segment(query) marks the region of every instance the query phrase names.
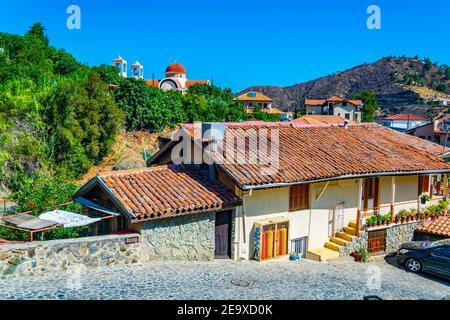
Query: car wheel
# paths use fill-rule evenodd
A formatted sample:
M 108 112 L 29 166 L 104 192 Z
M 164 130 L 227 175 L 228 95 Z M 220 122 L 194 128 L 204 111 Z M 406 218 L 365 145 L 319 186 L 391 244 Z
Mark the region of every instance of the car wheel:
M 416 273 L 422 270 L 422 264 L 419 260 L 415 259 L 408 259 L 405 264 L 406 269 L 411 272 Z

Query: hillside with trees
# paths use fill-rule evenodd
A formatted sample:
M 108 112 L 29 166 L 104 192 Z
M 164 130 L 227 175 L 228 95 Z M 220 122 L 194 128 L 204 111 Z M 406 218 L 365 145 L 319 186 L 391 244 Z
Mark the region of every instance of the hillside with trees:
M 91 67 L 80 63 L 69 53 L 51 46 L 44 27 L 37 22 L 23 35 L 0 33 L 0 60 L 2 67 L 0 71 L 0 198 L 9 197 L 17 202 L 19 211 L 32 211 L 36 214 L 71 200 L 71 196 L 78 187 L 76 182 L 107 156 L 114 152 L 113 146 L 122 145 L 116 140 L 122 137 L 146 137 L 146 135 L 134 134 L 136 130 L 151 133 L 157 133 L 166 128 L 175 126 L 179 123 L 194 121 L 238 121 L 247 119 L 243 103 L 235 101 L 231 90 L 213 86 L 195 85 L 184 95 L 175 91 L 164 91 L 146 85 L 145 81 L 118 77 L 118 68 L 106 65 Z M 47 234 L 48 237 L 65 237 L 77 235 L 75 231 L 69 229 L 58 235 Z M 80 209 L 76 204 L 67 208 L 74 212 Z M 0 237 L 4 236 L 5 230 L 0 228 Z M 143 159 L 150 154 L 141 154 Z
M 427 91 L 430 95 L 446 97 L 450 95 L 450 69 L 448 65 L 437 62 L 432 62 L 428 57 L 422 60 L 417 57 L 403 57 L 386 57 L 370 64 L 366 63 L 344 71 L 339 71 L 327 76 L 314 80 L 285 87 L 271 86 L 254 86 L 243 90 L 240 94 L 249 91 L 258 91 L 274 99 L 276 106 L 286 111 L 302 110 L 304 98 L 321 99 L 333 96 L 340 96 L 348 98 L 366 90 L 371 90 L 376 96 L 380 107 L 383 113 L 393 113 L 401 111 L 403 107 L 410 105 L 423 105 L 425 109 L 427 96 L 422 93 Z

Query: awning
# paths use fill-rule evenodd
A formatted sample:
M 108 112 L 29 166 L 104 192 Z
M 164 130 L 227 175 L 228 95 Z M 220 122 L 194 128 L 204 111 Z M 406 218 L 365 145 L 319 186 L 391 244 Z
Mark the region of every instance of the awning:
M 121 214 L 104 207 L 93 202 L 92 202 L 89 200 L 82 197 L 78 197 L 74 199 L 74 201 L 82 205 L 97 211 L 111 215 L 118 216 L 122 215 Z
M 32 230 L 36 230 L 48 228 L 56 225 L 59 223 L 52 221 L 43 219 L 27 214 L 16 215 L 6 216 L 2 218 L 2 220 L 15 226 L 22 229 Z
M 70 228 L 84 226 L 92 224 L 101 220 L 100 218 L 90 218 L 90 217 L 74 213 L 60 210 L 55 210 L 53 211 L 47 212 L 40 215 L 39 218 L 42 220 L 52 221 L 52 222 L 63 225 L 65 229 L 66 228 Z

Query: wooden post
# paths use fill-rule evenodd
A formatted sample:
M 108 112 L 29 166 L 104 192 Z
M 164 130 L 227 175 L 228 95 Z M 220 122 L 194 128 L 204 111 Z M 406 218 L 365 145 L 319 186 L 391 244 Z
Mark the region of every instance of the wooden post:
M 395 176 L 392 176 L 391 181 L 391 221 L 394 221 L 395 213 L 395 193 L 396 189 Z
M 448 195 L 448 174 L 444 174 L 443 181 L 443 195 L 444 199 L 447 199 Z
M 362 205 L 363 185 L 363 179 L 359 179 L 358 182 L 358 190 L 357 195 L 358 193 L 357 204 L 357 209 L 356 228 L 356 236 L 359 236 L 360 232 L 361 224 L 361 209 Z

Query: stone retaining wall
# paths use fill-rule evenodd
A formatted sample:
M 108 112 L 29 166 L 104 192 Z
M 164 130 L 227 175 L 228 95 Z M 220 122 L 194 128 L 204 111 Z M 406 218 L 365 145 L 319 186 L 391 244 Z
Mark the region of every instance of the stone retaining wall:
M 402 243 L 408 242 L 413 240 L 414 236 L 414 232 L 420 222 L 421 221 L 414 221 L 400 224 L 396 224 L 385 227 L 386 231 L 386 254 L 398 252 L 397 251 Z M 368 248 L 368 232 L 374 229 L 368 229 L 370 230 L 361 231 L 360 236 L 355 238 L 343 248 L 339 250 L 341 256 L 348 256 L 353 252 L 358 251 L 362 248 Z M 376 229 L 382 229 L 381 227 Z
M 215 236 L 215 212 L 192 215 L 189 215 L 152 221 L 142 224 L 141 228 L 142 246 L 143 253 L 151 260 L 179 260 L 202 261 L 210 261 L 214 259 Z
M 126 235 L 113 235 L 62 240 L 16 244 L 0 245 L 0 276 L 13 275 L 32 275 L 67 270 L 73 268 L 86 268 L 113 265 L 121 265 L 138 263 L 141 258 L 141 246 L 139 242 L 136 243 L 126 244 L 126 239 L 135 240 L 141 237 L 137 234 L 130 234 Z
M 412 241 L 414 236 L 414 232 L 417 227 L 421 221 L 417 221 L 413 222 L 406 223 L 393 225 L 393 226 L 387 229 L 386 242 L 386 253 L 392 253 L 397 252 L 401 244 L 407 242 Z

